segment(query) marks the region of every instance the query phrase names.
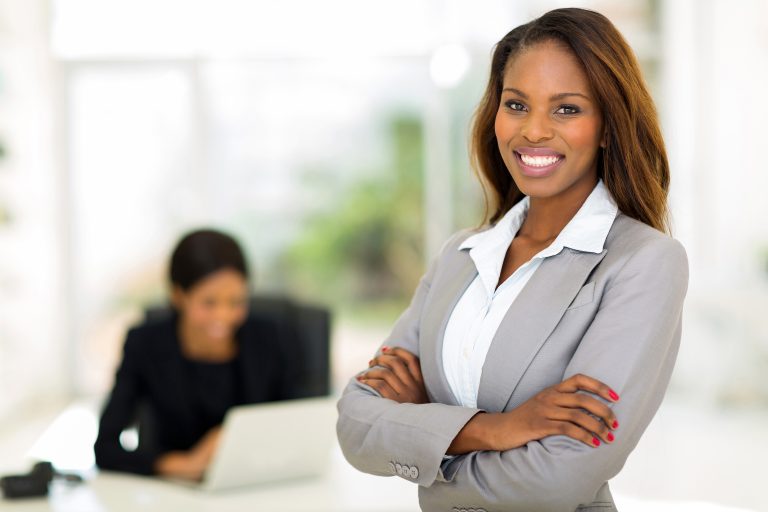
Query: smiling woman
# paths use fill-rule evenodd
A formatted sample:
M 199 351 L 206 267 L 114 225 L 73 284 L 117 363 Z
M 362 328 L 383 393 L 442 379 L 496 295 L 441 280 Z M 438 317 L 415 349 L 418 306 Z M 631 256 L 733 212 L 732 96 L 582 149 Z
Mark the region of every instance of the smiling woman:
M 448 241 L 419 284 L 411 303 L 366 369 L 352 379 L 339 402 L 338 436 L 345 456 L 357 469 L 377 475 L 397 475 L 418 484 L 422 510 L 587 511 L 616 510 L 607 482 L 618 473 L 661 403 L 672 371 L 680 341 L 682 307 L 689 277 L 684 247 L 666 234 L 669 171 L 655 111 L 631 50 L 609 20 L 596 12 L 579 9 L 558 9 L 511 31 L 495 47 L 488 86 L 476 115 L 472 141 L 473 157 L 488 197 L 487 227 L 457 233 Z

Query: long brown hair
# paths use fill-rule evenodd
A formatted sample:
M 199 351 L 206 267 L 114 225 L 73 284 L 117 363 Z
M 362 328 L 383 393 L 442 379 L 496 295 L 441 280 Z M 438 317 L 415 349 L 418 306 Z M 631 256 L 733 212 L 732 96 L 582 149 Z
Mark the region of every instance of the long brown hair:
M 510 59 L 522 50 L 538 43 L 554 40 L 568 45 L 582 65 L 603 116 L 607 144 L 598 154 L 598 174 L 615 200 L 621 212 L 666 233 L 669 229 L 667 198 L 669 186 L 669 165 L 654 103 L 645 85 L 636 57 L 620 33 L 606 17 L 594 11 L 576 8 L 565 8 L 551 11 L 528 23 L 515 28 L 501 39 L 494 48 L 489 81 L 483 97 L 475 113 L 471 135 L 470 150 L 473 166 L 482 183 L 486 199 L 485 222 L 494 224 L 516 203 L 523 198 L 502 159 L 498 147 L 494 126 L 502 89 L 503 74 Z

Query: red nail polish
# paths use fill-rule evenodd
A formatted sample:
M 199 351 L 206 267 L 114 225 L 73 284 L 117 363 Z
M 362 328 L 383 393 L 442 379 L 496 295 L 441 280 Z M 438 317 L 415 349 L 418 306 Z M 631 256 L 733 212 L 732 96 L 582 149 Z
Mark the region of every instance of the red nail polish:
M 607 436 L 607 438 L 609 442 L 613 442 L 615 439 L 614 435 L 612 433 L 608 433 Z
M 381 351 L 384 352 L 388 351 L 389 349 L 389 347 L 387 346 L 383 346 L 385 347 L 382 347 Z
M 592 441 L 595 446 L 600 446 L 600 440 L 595 437 L 593 437 Z
M 619 424 L 619 422 L 615 420 L 612 425 L 612 428 L 618 428 Z
M 609 391 L 609 395 L 614 401 L 618 401 L 619 400 L 619 396 L 615 391 L 611 390 Z

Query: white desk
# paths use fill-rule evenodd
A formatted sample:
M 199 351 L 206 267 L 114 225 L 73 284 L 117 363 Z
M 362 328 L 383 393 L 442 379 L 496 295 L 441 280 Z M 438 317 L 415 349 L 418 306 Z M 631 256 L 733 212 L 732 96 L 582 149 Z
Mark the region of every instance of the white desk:
M 724 416 L 668 405 L 651 426 L 621 474 L 612 483 L 614 497 L 621 512 L 751 512 L 768 509 L 768 503 L 763 492 L 764 478 L 759 462 L 768 459 L 768 446 L 763 439 L 768 426 L 768 414 L 733 414 Z M 48 498 L 11 501 L 0 499 L 0 512 L 87 512 L 156 511 L 169 512 L 228 511 L 413 512 L 419 511 L 416 485 L 399 478 L 381 478 L 360 473 L 347 464 L 336 446 L 325 476 L 317 479 L 251 488 L 240 491 L 211 494 L 156 479 L 106 472 L 98 474 L 78 487 L 55 486 Z M 87 467 L 66 464 L 87 455 L 92 456 L 91 448 L 95 434 L 95 418 L 87 419 L 91 406 L 68 407 L 69 416 L 54 414 L 35 421 L 21 419 L 15 434 L 0 431 L 0 474 L 25 471 L 32 465 L 25 457 L 33 444 L 40 445 L 34 456 L 61 462 L 63 467 Z M 42 431 L 57 417 L 56 423 L 64 438 L 49 432 L 36 442 Z M 56 458 L 48 454 L 53 446 L 60 453 Z M 725 504 L 740 502 L 743 508 Z
M 346 464 L 338 449 L 333 455 L 327 475 L 321 478 L 304 480 L 218 493 L 209 493 L 158 479 L 102 471 L 86 483 L 75 486 L 55 484 L 48 498 L 7 501 L 0 501 L 0 509 L 4 512 L 119 512 L 126 511 L 159 512 L 239 512 L 251 510 L 257 511 L 318 512 L 362 512 L 366 511 L 395 512 L 415 512 L 419 510 L 415 485 L 399 478 L 380 478 L 360 473 Z

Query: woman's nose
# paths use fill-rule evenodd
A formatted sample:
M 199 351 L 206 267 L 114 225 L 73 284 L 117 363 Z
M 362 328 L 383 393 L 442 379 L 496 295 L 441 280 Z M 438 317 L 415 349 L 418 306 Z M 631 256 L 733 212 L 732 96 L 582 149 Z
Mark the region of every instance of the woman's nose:
M 552 129 L 550 121 L 547 115 L 542 113 L 538 114 L 533 113 L 527 116 L 521 129 L 521 133 L 524 138 L 530 142 L 535 143 L 545 141 L 552 138 Z

